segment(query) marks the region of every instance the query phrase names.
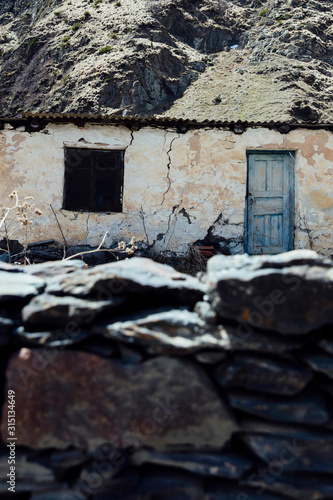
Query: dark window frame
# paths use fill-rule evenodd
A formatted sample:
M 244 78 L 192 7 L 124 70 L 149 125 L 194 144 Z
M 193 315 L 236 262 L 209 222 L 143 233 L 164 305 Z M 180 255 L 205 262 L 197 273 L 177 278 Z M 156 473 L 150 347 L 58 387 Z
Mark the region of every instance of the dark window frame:
M 73 146 L 64 148 L 64 173 L 63 210 L 79 212 L 100 213 L 121 213 L 123 209 L 124 169 L 124 157 L 125 149 L 108 149 L 86 148 Z M 85 181 L 76 183 L 77 178 L 81 175 L 86 177 Z M 105 182 L 109 182 L 110 189 L 109 196 L 105 189 Z M 110 178 L 105 180 L 105 176 Z

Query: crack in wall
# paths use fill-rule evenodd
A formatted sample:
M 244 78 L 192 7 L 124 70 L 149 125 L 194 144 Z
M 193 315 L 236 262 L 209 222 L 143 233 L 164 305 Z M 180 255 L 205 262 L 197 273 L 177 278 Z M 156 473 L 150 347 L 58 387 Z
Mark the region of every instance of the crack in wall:
M 86 221 L 87 237 L 88 239 L 89 235 L 89 219 L 91 214 L 88 214 Z
M 174 214 L 177 209 L 178 207 L 179 209 L 180 204 L 176 205 L 174 205 L 172 209 L 172 211 L 169 216 L 168 219 L 167 231 L 166 231 L 164 235 L 165 237 L 168 233 L 170 229 L 171 222 L 171 218 Z
M 125 147 L 125 151 L 127 151 L 128 148 L 132 146 L 134 139 L 134 130 L 130 129 L 129 128 L 130 135 L 130 139 L 129 144 Z
M 171 155 L 173 143 L 175 140 L 180 138 L 180 135 L 179 132 L 175 138 L 174 136 L 170 142 L 169 150 L 167 152 L 168 159 L 167 168 L 167 179 L 168 185 L 167 189 L 163 194 L 161 205 L 162 206 L 165 200 L 165 198 L 171 187 L 172 182 L 171 181 L 170 177 L 171 159 Z M 165 134 L 165 141 L 168 131 L 166 131 Z
M 129 145 L 126 148 L 126 149 L 132 146 L 134 139 L 134 132 L 131 128 L 130 130 L 130 137 L 131 137 Z
M 179 212 L 175 214 L 176 210 L 181 206 L 183 200 L 181 199 L 180 203 L 176 205 L 173 206 L 172 211 L 169 216 L 168 219 L 168 225 L 167 230 L 164 235 L 164 239 L 165 249 L 167 250 L 168 247 L 170 243 L 170 241 L 174 234 L 175 230 L 176 223 L 177 219 L 177 216 Z M 170 233 L 170 231 L 172 223 L 171 219 L 174 214 L 174 221 L 173 219 L 174 224 L 173 228 L 173 232 Z M 169 233 L 169 237 L 168 242 L 166 242 L 166 238 Z

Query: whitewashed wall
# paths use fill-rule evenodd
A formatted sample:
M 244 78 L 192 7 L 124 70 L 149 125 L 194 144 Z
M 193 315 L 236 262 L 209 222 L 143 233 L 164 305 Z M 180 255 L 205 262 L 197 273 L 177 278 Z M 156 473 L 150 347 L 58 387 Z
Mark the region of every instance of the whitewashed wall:
M 9 124 L 0 133 L 0 202 L 8 204 L 8 194 L 16 188 L 21 197 L 32 195 L 44 214 L 35 221 L 29 237 L 32 242 L 52 238 L 62 241 L 61 235 L 50 205 L 54 207 L 68 244 L 98 244 L 108 229 L 107 245 L 124 239 L 127 243 L 133 235 L 139 241 L 148 241 L 155 251 L 169 250 L 179 252 L 186 252 L 188 245 L 209 235 L 218 238 L 224 248 L 231 253 L 243 252 L 244 219 L 247 169 L 246 149 L 283 150 L 296 150 L 295 176 L 296 208 L 295 248 L 311 248 L 328 255 L 333 254 L 333 135 L 328 131 L 297 129 L 285 135 L 263 128 L 251 128 L 239 136 L 229 130 L 207 129 L 192 130 L 180 135 L 174 129 L 166 130 L 148 127 L 132 132 L 123 126 L 85 124 L 84 129 L 71 124 L 50 124 L 41 132 L 28 133 L 21 129 L 12 130 Z M 122 213 L 104 214 L 71 212 L 62 209 L 64 176 L 64 146 L 91 147 L 105 149 L 125 149 L 124 201 Z

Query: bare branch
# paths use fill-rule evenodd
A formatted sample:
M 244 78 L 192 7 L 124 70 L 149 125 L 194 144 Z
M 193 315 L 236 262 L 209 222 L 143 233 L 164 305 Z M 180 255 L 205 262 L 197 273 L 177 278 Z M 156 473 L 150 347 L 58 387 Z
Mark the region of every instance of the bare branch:
M 110 253 L 114 253 L 107 249 L 103 249 L 101 250 L 102 245 L 103 245 L 105 240 L 108 233 L 108 231 L 106 231 L 102 240 L 97 249 L 89 251 L 80 252 L 64 259 L 62 260 L 69 260 L 81 255 L 95 253 L 99 251 L 109 251 Z

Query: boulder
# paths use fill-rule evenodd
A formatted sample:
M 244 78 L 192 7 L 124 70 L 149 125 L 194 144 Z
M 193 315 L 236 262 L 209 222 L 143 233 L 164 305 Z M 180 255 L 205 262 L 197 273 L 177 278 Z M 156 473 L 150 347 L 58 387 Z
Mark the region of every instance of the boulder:
M 71 295 L 82 298 L 89 297 L 96 297 L 101 300 L 109 299 L 115 295 L 119 296 L 124 295 L 134 296 L 141 302 L 149 304 L 157 300 L 166 304 L 171 302 L 184 305 L 191 304 L 202 299 L 207 287 L 195 278 L 176 271 L 172 267 L 160 264 L 145 258 L 133 258 L 126 260 L 102 265 L 83 271 L 79 271 L 63 277 L 48 286 L 47 293 L 58 295 Z
M 125 298 L 112 298 L 108 300 L 102 300 L 90 301 L 70 296 L 60 297 L 45 293 L 33 298 L 22 310 L 22 317 L 25 328 L 41 330 L 45 328 L 49 328 L 54 329 L 66 326 L 70 321 L 75 323 L 77 326 L 90 325 L 102 313 L 111 313 L 115 314 L 119 307 L 125 302 Z
M 311 250 L 297 250 L 272 256 L 251 256 L 246 255 L 226 256 L 215 256 L 209 260 L 207 281 L 210 288 L 210 297 L 213 307 L 220 317 L 229 319 L 246 324 L 253 328 L 272 330 L 286 334 L 304 334 L 324 325 L 333 323 L 333 267 L 332 260 L 321 256 Z
M 48 280 L 52 278 L 57 278 L 57 277 L 65 274 L 69 274 L 75 271 L 85 268 L 85 264 L 82 260 L 78 259 L 73 259 L 69 260 L 62 260 L 37 264 L 26 266 L 25 271 L 29 274 L 35 275 Z
M 0 270 L 0 304 L 12 304 L 18 302 L 22 303 L 27 302 L 33 297 L 42 292 L 45 287 L 45 283 L 41 278 L 22 272 L 7 272 L 7 270 Z
M 191 362 L 162 356 L 135 365 L 127 365 L 83 352 L 34 349 L 24 348 L 11 358 L 7 371 L 8 386 L 16 392 L 16 417 L 17 437 L 20 444 L 39 449 L 50 448 L 66 448 L 70 446 L 94 448 L 105 442 L 120 448 L 136 449 L 143 445 L 159 450 L 171 448 L 218 449 L 223 446 L 237 427 L 230 413 L 218 396 L 208 377 L 199 366 Z M 5 404 L 2 422 L 2 431 L 5 436 L 7 425 L 7 408 Z
M 300 392 L 308 383 L 312 378 L 312 373 L 307 369 L 295 366 L 295 363 L 288 363 L 284 361 L 280 361 L 243 354 L 237 354 L 230 363 L 223 363 L 215 367 L 213 373 L 218 383 L 225 388 L 242 388 L 279 395 L 294 395 Z

